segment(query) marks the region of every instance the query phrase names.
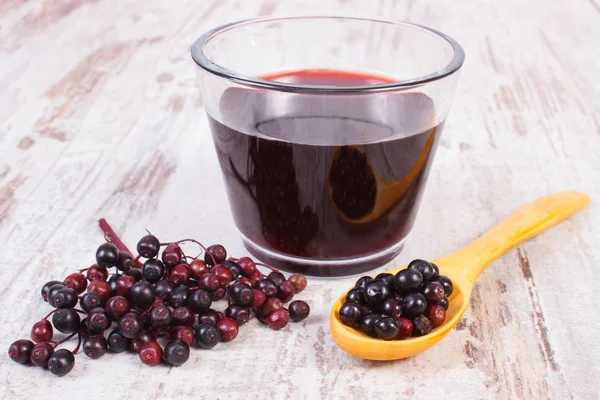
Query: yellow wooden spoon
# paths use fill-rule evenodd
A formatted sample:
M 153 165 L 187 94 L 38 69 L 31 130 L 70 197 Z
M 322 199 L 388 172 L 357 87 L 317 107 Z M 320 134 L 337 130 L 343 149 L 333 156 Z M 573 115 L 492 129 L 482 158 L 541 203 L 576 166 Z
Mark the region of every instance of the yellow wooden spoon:
M 449 307 L 446 314 L 446 321 L 427 335 L 403 340 L 386 341 L 370 337 L 342 323 L 339 317 L 339 309 L 344 302 L 346 294 L 342 295 L 333 306 L 330 317 L 331 334 L 336 343 L 345 351 L 357 357 L 374 360 L 394 360 L 410 357 L 436 344 L 454 327 L 463 315 L 470 300 L 471 292 L 478 277 L 487 266 L 510 249 L 562 221 L 587 205 L 591 198 L 580 192 L 570 191 L 555 194 L 539 199 L 520 209 L 502 221 L 489 231 L 470 244 L 448 255 L 432 260 L 440 268 L 440 274 L 448 276 L 454 284 L 454 290 L 449 300 Z M 395 275 L 401 268 L 387 271 Z

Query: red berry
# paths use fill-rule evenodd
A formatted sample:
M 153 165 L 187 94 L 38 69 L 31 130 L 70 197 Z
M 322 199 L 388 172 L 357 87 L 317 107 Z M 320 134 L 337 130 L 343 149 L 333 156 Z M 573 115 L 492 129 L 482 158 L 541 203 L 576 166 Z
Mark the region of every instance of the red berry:
M 175 266 L 181 262 L 183 257 L 182 256 L 182 251 L 180 246 L 176 243 L 169 243 L 163 251 L 162 256 L 163 263 L 170 268 Z
M 431 282 L 426 285 L 423 291 L 423 293 L 428 302 L 433 303 L 439 303 L 446 295 L 443 287 L 440 283 L 436 282 Z
M 230 270 L 225 266 L 221 264 L 214 266 L 210 271 L 213 275 L 217 276 L 219 280 L 221 285 L 226 285 L 232 281 L 233 277 L 233 276 Z
M 190 327 L 186 326 L 175 326 L 170 332 L 170 336 L 171 340 L 178 340 L 176 339 L 182 340 L 188 344 L 188 345 L 192 345 L 194 338 L 194 331 Z
M 209 265 L 214 265 L 223 262 L 227 257 L 227 253 L 225 248 L 222 245 L 216 244 L 208 247 L 204 257 L 204 261 Z
M 248 257 L 241 257 L 237 262 L 237 263 L 242 271 L 242 275 L 246 277 L 250 277 L 251 276 L 257 271 L 256 266 L 253 260 Z
M 174 266 L 170 273 L 170 279 L 173 284 L 177 285 L 187 285 L 189 281 L 190 277 L 190 270 L 188 266 L 184 264 L 179 264 Z
M 105 305 L 105 311 L 108 316 L 116 320 L 120 319 L 123 316 L 130 310 L 130 306 L 129 302 L 125 297 L 121 296 L 114 296 L 107 301 Z
M 431 322 L 434 328 L 439 326 L 443 324 L 446 318 L 446 313 L 443 307 L 436 305 L 430 305 L 426 308 L 425 315 Z
M 172 324 L 176 326 L 192 326 L 195 321 L 195 316 L 192 312 L 190 308 L 182 306 L 176 308 L 173 312 L 173 319 Z
M 47 342 L 43 342 L 35 345 L 32 350 L 30 356 L 30 361 L 35 365 L 42 368 L 46 369 L 48 365 L 48 361 L 54 352 L 54 346 Z
M 266 325 L 275 330 L 281 329 L 287 325 L 289 321 L 289 312 L 284 309 L 279 309 L 268 315 L 266 321 Z
M 213 301 L 217 301 L 225 297 L 226 293 L 226 292 L 225 288 L 219 288 L 215 291 L 210 293 L 211 300 Z
M 254 286 L 260 279 L 261 281 L 264 277 L 262 273 L 260 271 L 256 270 L 252 275 L 248 277 Z
M 278 286 L 277 297 L 283 302 L 281 303 L 286 303 L 290 301 L 294 297 L 295 291 L 293 286 L 290 282 L 286 281 L 282 281 Z
M 220 281 L 218 277 L 212 274 L 204 274 L 200 279 L 198 283 L 198 287 L 202 289 L 206 290 L 210 292 L 214 292 L 215 290 L 219 289 L 220 285 Z
M 12 343 L 9 349 L 8 353 L 10 358 L 17 363 L 26 365 L 26 364 L 30 363 L 30 358 L 31 352 L 35 344 L 29 340 L 24 339 L 20 339 Z
M 209 269 L 205 262 L 199 259 L 195 259 L 189 264 L 191 276 L 194 279 L 198 280 L 205 274 L 209 272 Z
M 282 304 L 280 300 L 277 298 L 267 298 L 263 305 L 262 305 L 258 311 L 259 315 L 265 318 L 275 311 L 276 311 L 282 308 Z
M 238 325 L 236 321 L 231 318 L 223 318 L 218 321 L 216 326 L 219 331 L 221 340 L 225 342 L 228 342 L 232 340 L 237 336 L 238 332 Z
M 132 287 L 136 282 L 134 277 L 127 275 L 121 275 L 116 282 L 116 294 L 123 297 L 128 298 Z
M 106 281 L 108 278 L 108 270 L 104 267 L 102 267 L 96 264 L 93 264 L 87 271 L 87 279 L 90 281 L 97 281 L 95 280 Z
M 242 283 L 247 285 L 251 287 L 253 287 L 253 285 L 249 278 L 243 277 L 239 277 L 237 280 L 238 283 Z
M 74 289 L 78 294 L 82 294 L 86 290 L 88 283 L 85 276 L 80 273 L 73 273 L 68 276 L 64 281 L 64 286 L 70 288 Z
M 36 343 L 45 342 L 52 340 L 53 334 L 53 327 L 49 320 L 43 319 L 43 320 L 36 322 L 33 326 L 31 330 L 31 336 L 32 340 Z
M 265 302 L 267 298 L 265 294 L 261 290 L 257 289 L 253 289 L 254 293 L 253 297 L 253 301 L 251 305 L 251 308 L 256 309 L 262 307 Z
M 398 339 L 402 340 L 407 338 L 411 336 L 413 330 L 413 326 L 412 322 L 408 319 L 404 318 L 398 318 L 395 320 L 397 320 L 399 327 L 399 332 L 400 332 L 397 338 Z
M 141 346 L 138 352 L 139 357 L 142 362 L 147 365 L 153 366 L 157 365 L 162 361 L 163 351 L 160 345 L 155 341 L 151 341 Z
M 109 283 L 105 281 L 101 280 L 93 280 L 88 286 L 88 292 L 94 292 L 100 294 L 107 302 L 110 297 L 111 297 L 112 293 Z
M 293 285 L 295 292 L 295 293 L 299 293 L 303 291 L 307 286 L 307 280 L 305 276 L 300 274 L 292 274 L 288 279 L 289 282 Z

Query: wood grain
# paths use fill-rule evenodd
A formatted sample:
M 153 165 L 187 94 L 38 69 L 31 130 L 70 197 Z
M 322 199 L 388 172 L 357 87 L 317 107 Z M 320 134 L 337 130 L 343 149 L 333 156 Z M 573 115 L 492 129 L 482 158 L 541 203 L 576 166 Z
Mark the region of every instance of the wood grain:
M 256 0 L 168 1 L 153 0 L 109 1 L 0 1 L 0 242 L 3 246 L 0 285 L 2 345 L 5 350 L 14 339 L 27 336 L 31 326 L 49 308 L 39 300 L 39 288 L 45 281 L 62 277 L 93 262 L 93 251 L 102 238 L 95 220 L 105 216 L 131 247 L 147 227 L 166 240 L 189 236 L 226 244 L 233 255 L 244 253 L 232 222 L 188 47 L 203 31 L 230 21 L 268 15 L 342 14 L 406 20 L 434 27 L 454 37 L 464 46 L 467 58 L 416 225 L 404 252 L 392 263 L 398 267 L 417 257 L 434 258 L 467 243 L 517 207 L 552 192 L 576 189 L 600 199 L 600 182 L 595 173 L 600 155 L 600 89 L 597 40 L 600 36 L 600 8 L 596 0 L 552 2 L 539 0 L 467 1 Z M 85 398 L 196 398 L 357 399 L 362 398 L 597 399 L 600 376 L 600 346 L 595 338 L 600 328 L 600 313 L 595 305 L 600 274 L 600 212 L 593 202 L 586 210 L 501 258 L 481 276 L 465 317 L 447 338 L 425 353 L 399 362 L 378 363 L 351 358 L 336 347 L 329 334 L 328 315 L 333 300 L 355 279 L 313 280 L 304 295 L 314 309 L 309 320 L 276 332 L 257 326 L 243 328 L 237 340 L 209 351 L 194 350 L 190 360 L 183 368 L 146 368 L 133 354 L 109 355 L 95 361 L 79 354 L 74 372 L 61 379 L 39 369 L 16 366 L 4 355 L 0 360 L 0 398 L 45 398 L 58 395 Z

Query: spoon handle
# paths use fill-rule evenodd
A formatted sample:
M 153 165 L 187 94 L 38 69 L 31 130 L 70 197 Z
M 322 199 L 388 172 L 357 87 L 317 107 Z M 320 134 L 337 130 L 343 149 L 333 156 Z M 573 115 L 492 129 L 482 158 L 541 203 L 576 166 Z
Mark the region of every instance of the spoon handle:
M 568 191 L 547 196 L 534 201 L 514 212 L 476 240 L 455 252 L 433 261 L 442 268 L 442 272 L 447 274 L 455 279 L 459 279 L 463 285 L 472 287 L 483 270 L 496 259 L 514 247 L 551 227 L 567 218 L 584 207 L 590 202 L 590 198 L 581 192 L 573 191 Z

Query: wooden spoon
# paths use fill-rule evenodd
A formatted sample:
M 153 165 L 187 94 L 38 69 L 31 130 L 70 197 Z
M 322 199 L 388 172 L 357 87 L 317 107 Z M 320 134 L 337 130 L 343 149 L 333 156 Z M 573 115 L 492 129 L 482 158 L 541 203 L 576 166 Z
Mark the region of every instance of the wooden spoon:
M 339 318 L 339 309 L 345 301 L 346 292 L 334 304 L 330 317 L 331 333 L 336 343 L 345 351 L 357 357 L 374 360 L 394 360 L 410 357 L 423 351 L 439 342 L 457 323 L 465 312 L 474 286 L 478 277 L 487 266 L 509 250 L 570 216 L 587 205 L 591 198 L 580 192 L 570 191 L 555 194 L 539 199 L 520 209 L 502 221 L 489 231 L 470 244 L 448 255 L 432 260 L 440 268 L 440 274 L 448 276 L 453 282 L 454 290 L 449 299 L 449 307 L 446 313 L 446 322 L 432 331 L 428 335 L 401 340 L 386 341 L 370 337 L 351 327 L 344 325 Z M 395 275 L 402 268 L 386 271 Z

